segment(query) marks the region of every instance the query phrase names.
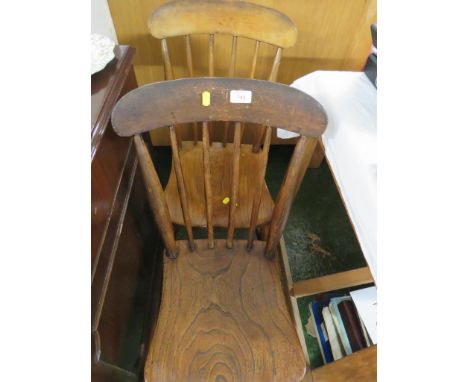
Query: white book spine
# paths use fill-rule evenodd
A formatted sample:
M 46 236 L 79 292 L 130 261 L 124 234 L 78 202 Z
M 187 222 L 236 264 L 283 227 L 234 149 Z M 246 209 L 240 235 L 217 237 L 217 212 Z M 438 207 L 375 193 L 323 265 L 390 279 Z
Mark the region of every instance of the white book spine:
M 324 319 L 326 329 L 331 347 L 333 357 L 335 361 L 343 357 L 343 353 L 339 339 L 328 307 L 324 307 L 322 312 Z

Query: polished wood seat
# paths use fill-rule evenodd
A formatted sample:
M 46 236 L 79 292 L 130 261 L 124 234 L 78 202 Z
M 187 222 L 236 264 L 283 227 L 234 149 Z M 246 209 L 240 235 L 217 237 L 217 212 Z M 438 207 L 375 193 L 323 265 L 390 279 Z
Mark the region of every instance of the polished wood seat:
M 229 203 L 226 198 L 230 196 L 231 190 L 232 174 L 231 170 L 233 158 L 233 144 L 227 144 L 225 148 L 220 142 L 215 142 L 209 147 L 210 153 L 213 199 L 213 226 L 228 227 Z M 184 174 L 187 197 L 191 207 L 190 216 L 193 226 L 207 226 L 204 196 L 203 152 L 202 145 L 195 145 L 191 142 L 182 142 L 180 153 L 180 160 Z M 262 164 L 261 153 L 253 153 L 251 145 L 241 145 L 240 158 L 240 172 L 238 206 L 235 219 L 237 228 L 248 228 L 250 223 L 250 213 L 255 190 L 252 186 L 261 171 Z M 172 220 L 175 224 L 184 225 L 184 221 L 177 184 L 177 180 L 174 171 L 172 171 L 165 192 L 167 202 Z M 257 224 L 262 225 L 270 221 L 274 204 L 264 180 L 263 183 L 263 191 Z
M 157 324 L 145 369 L 145 381 L 282 381 L 300 381 L 305 372 L 305 361 L 285 303 L 279 275 L 274 262 L 267 260 L 263 255 L 265 242 L 255 241 L 251 252 L 246 251 L 246 241 L 236 241 L 231 251 L 226 251 L 226 241 L 218 240 L 214 248 L 209 250 L 207 240 L 196 240 L 196 251 L 191 252 L 188 243 L 179 241 L 179 254 L 176 262 L 165 257 L 162 303 Z
M 306 363 L 282 290 L 280 273 L 273 261 L 296 193 L 304 176 L 317 137 L 326 129 L 327 119 L 323 108 L 310 96 L 289 86 L 251 79 L 209 77 L 181 79 L 146 85 L 126 95 L 114 108 L 112 122 L 114 130 L 121 136 L 133 136 L 151 207 L 165 247 L 163 287 L 161 308 L 148 353 L 145 369 L 146 382 L 220 381 L 300 381 L 304 375 Z M 301 134 L 293 153 L 272 211 L 265 184 L 265 177 L 272 126 L 284 128 Z M 167 187 L 177 190 L 179 201 L 170 201 L 172 193 L 164 192 L 147 146 L 139 134 L 169 126 L 175 176 Z M 265 142 L 258 153 L 253 153 L 250 146 L 241 144 L 242 123 L 266 124 Z M 234 144 L 210 144 L 208 121 L 235 122 Z M 175 124 L 202 122 L 202 142 L 195 148 L 178 142 Z M 187 233 L 188 241 L 176 241 L 169 203 L 178 208 Z M 247 104 L 231 103 L 228 94 L 235 89 L 250 91 L 253 99 Z M 204 217 L 202 224 L 207 226 L 207 240 L 194 240 L 192 229 L 193 219 Z M 227 222 L 220 219 L 220 224 L 227 224 L 226 239 L 214 239 L 215 213 L 227 215 Z M 270 220 L 266 241 L 256 241 L 256 231 L 266 218 Z M 233 240 L 240 221 L 243 226 L 248 221 L 248 240 Z M 215 212 L 222 197 L 229 198 L 227 211 Z M 211 94 L 211 105 L 202 104 L 202 95 L 208 88 Z M 197 199 L 205 208 L 200 211 L 193 207 Z M 257 165 L 251 164 L 251 155 L 258 155 Z M 218 156 L 219 146 L 229 155 Z M 249 213 L 239 213 L 243 208 Z

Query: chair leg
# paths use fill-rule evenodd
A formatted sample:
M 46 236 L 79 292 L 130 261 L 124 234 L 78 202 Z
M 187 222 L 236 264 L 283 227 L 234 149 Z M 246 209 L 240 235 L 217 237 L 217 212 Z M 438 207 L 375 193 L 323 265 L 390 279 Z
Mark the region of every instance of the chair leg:
M 268 236 L 269 227 L 268 223 L 257 228 L 256 233 L 258 240 L 265 241 L 266 241 Z
M 316 144 L 314 148 L 313 147 L 313 152 L 312 157 L 309 163 L 308 168 L 312 168 L 316 169 L 319 168 L 324 158 L 324 150 L 321 142 L 317 139 L 316 140 Z

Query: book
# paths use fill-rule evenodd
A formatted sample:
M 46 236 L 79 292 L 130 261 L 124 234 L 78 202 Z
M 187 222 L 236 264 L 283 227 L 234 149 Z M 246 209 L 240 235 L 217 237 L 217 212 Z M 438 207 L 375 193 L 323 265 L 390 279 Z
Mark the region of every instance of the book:
M 313 325 L 313 329 L 311 328 L 307 329 L 308 333 L 310 329 L 310 333 L 315 333 L 315 335 L 311 335 L 316 338 L 318 343 L 323 362 L 325 363 L 325 357 L 324 353 L 317 328 L 318 326 L 315 319 L 314 314 L 312 307 L 313 302 L 309 302 L 309 308 L 310 316 L 308 321 L 308 325 L 311 321 Z
M 373 344 L 377 344 L 377 290 L 375 286 L 370 287 L 357 290 L 350 292 L 352 298 L 356 307 L 357 311 L 363 322 L 369 335 L 370 339 Z
M 338 304 L 343 301 L 352 299 L 348 296 L 341 297 L 331 298 L 328 306 L 334 323 L 340 340 L 346 355 L 352 354 L 352 350 L 347 335 L 340 313 L 338 309 Z
M 328 363 L 333 362 L 333 358 L 327 332 L 325 328 L 322 312 L 323 307 L 327 305 L 328 302 L 320 301 L 315 301 L 310 303 L 313 317 L 315 322 L 319 345 L 323 356 L 324 363 Z
M 323 319 L 322 313 L 322 309 L 327 303 L 320 301 L 316 301 L 312 303 L 312 312 L 314 317 L 319 343 L 321 347 L 323 355 L 323 362 L 328 363 L 333 362 L 333 355 L 332 355 L 330 343 Z
M 366 347 L 365 339 L 361 329 L 360 321 L 353 302 L 349 300 L 345 300 L 338 304 L 338 308 L 342 318 L 343 322 L 350 344 L 351 348 L 353 352 L 360 350 Z
M 360 323 L 362 331 L 362 334 L 363 332 L 366 343 L 366 347 L 373 345 L 372 341 L 370 339 L 369 335 L 363 322 L 359 314 L 358 312 L 358 314 Z
M 322 310 L 322 315 L 324 319 L 325 326 L 328 336 L 333 358 L 335 360 L 342 359 L 344 351 L 341 344 L 336 331 L 330 311 L 328 307 L 324 307 Z

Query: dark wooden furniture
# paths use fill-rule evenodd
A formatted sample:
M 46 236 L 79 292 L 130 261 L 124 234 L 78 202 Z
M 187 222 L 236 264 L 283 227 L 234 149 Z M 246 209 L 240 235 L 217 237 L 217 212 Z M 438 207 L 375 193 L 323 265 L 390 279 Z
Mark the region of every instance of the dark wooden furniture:
M 135 50 L 127 46 L 115 46 L 116 58 L 102 71 L 91 76 L 91 173 L 92 177 L 91 190 L 91 246 L 92 346 L 92 381 L 119 381 L 136 380 L 139 372 L 152 317 L 155 313 L 151 280 L 156 280 L 157 264 L 157 237 L 140 170 L 137 165 L 136 153 L 131 139 L 117 136 L 110 125 L 110 113 L 118 99 L 124 94 L 137 87 L 132 62 Z M 146 315 L 146 323 L 138 318 Z M 142 322 L 141 326 L 136 329 L 132 327 Z
M 190 78 L 151 84 L 131 92 L 117 103 L 112 115 L 113 128 L 120 136 L 133 136 L 155 220 L 165 245 L 164 271 L 162 305 L 145 366 L 145 381 L 299 381 L 305 376 L 306 362 L 291 318 L 289 314 L 277 266 L 272 259 L 277 251 L 296 192 L 301 183 L 311 155 L 310 147 L 326 128 L 327 120 L 324 110 L 313 98 L 298 90 L 287 86 L 259 80 L 232 78 Z M 262 165 L 251 179 L 251 198 L 244 207 L 250 212 L 248 240 L 234 240 L 240 188 L 241 158 L 241 123 L 253 123 L 282 128 L 302 134 L 296 146 L 273 209 L 266 241 L 255 240 L 255 230 L 258 225 L 271 128 L 266 128 L 266 141 L 259 153 Z M 209 144 L 208 125 L 209 121 L 226 121 L 235 123 L 228 189 L 230 198 L 226 239 L 215 240 L 213 236 L 213 184 L 224 180 L 213 177 L 212 162 L 216 149 Z M 207 240 L 195 240 L 192 232 L 191 201 L 187 196 L 187 185 L 195 174 L 185 170 L 180 159 L 181 147 L 176 136 L 175 123 L 202 122 L 203 187 L 197 190 L 203 195 Z M 188 239 L 176 241 L 166 198 L 149 153 L 141 134 L 150 130 L 169 126 L 179 198 Z M 252 102 L 247 104 L 230 103 L 229 93 L 237 88 L 252 91 Z M 212 100 L 209 106 L 202 105 L 202 92 L 209 90 Z
M 231 53 L 227 75 L 232 78 L 240 73 L 236 69 L 238 39 L 255 40 L 255 48 L 252 53 L 250 70 L 247 74 L 250 78 L 254 78 L 257 65 L 257 59 L 261 42 L 275 47 L 276 51 L 269 76 L 269 81 L 276 81 L 279 66 L 283 49 L 294 46 L 297 36 L 297 28 L 287 16 L 276 10 L 248 2 L 178 0 L 164 4 L 156 9 L 149 18 L 148 24 L 151 34 L 160 40 L 165 70 L 165 79 L 175 79 L 169 52 L 167 39 L 177 37 L 184 38 L 188 77 L 193 77 L 194 73 L 191 40 L 191 35 L 206 35 L 209 48 L 207 57 L 208 75 L 212 77 L 220 74 L 220 68 L 215 72 L 214 52 L 215 38 L 223 34 L 232 37 Z M 225 167 L 231 161 L 233 154 L 233 145 L 228 143 L 230 134 L 234 125 L 224 120 L 221 128 L 213 128 L 215 122 L 210 122 L 208 128 L 210 145 L 216 148 L 212 153 L 211 175 L 213 179 L 225 179 L 213 184 L 213 226 L 227 228 L 229 205 L 221 203 L 229 193 L 225 186 L 231 183 Z M 185 142 L 179 156 L 183 168 L 190 172 L 195 171 L 186 189 L 187 197 L 191 203 L 190 217 L 193 227 L 207 226 L 204 217 L 204 199 L 196 196 L 202 195 L 199 191 L 203 186 L 203 169 L 202 145 L 198 144 L 200 124 L 192 123 L 192 141 Z M 256 155 L 265 136 L 266 127 L 250 128 L 250 132 L 254 134 L 253 144 L 242 144 L 241 149 L 241 168 L 236 227 L 249 227 L 250 213 L 248 201 L 252 199 L 249 188 L 244 186 L 255 181 L 258 169 L 262 167 L 265 159 L 262 155 Z M 178 193 L 175 168 L 173 167 L 168 185 L 165 191 L 169 210 L 173 223 L 180 225 L 184 224 Z M 260 207 L 259 224 L 263 224 L 270 220 L 274 204 L 264 182 Z M 179 124 L 175 126 L 179 140 L 188 136 L 182 131 L 188 127 Z M 241 128 L 241 141 L 244 134 L 244 124 Z M 222 131 L 222 136 L 215 134 L 217 130 Z

